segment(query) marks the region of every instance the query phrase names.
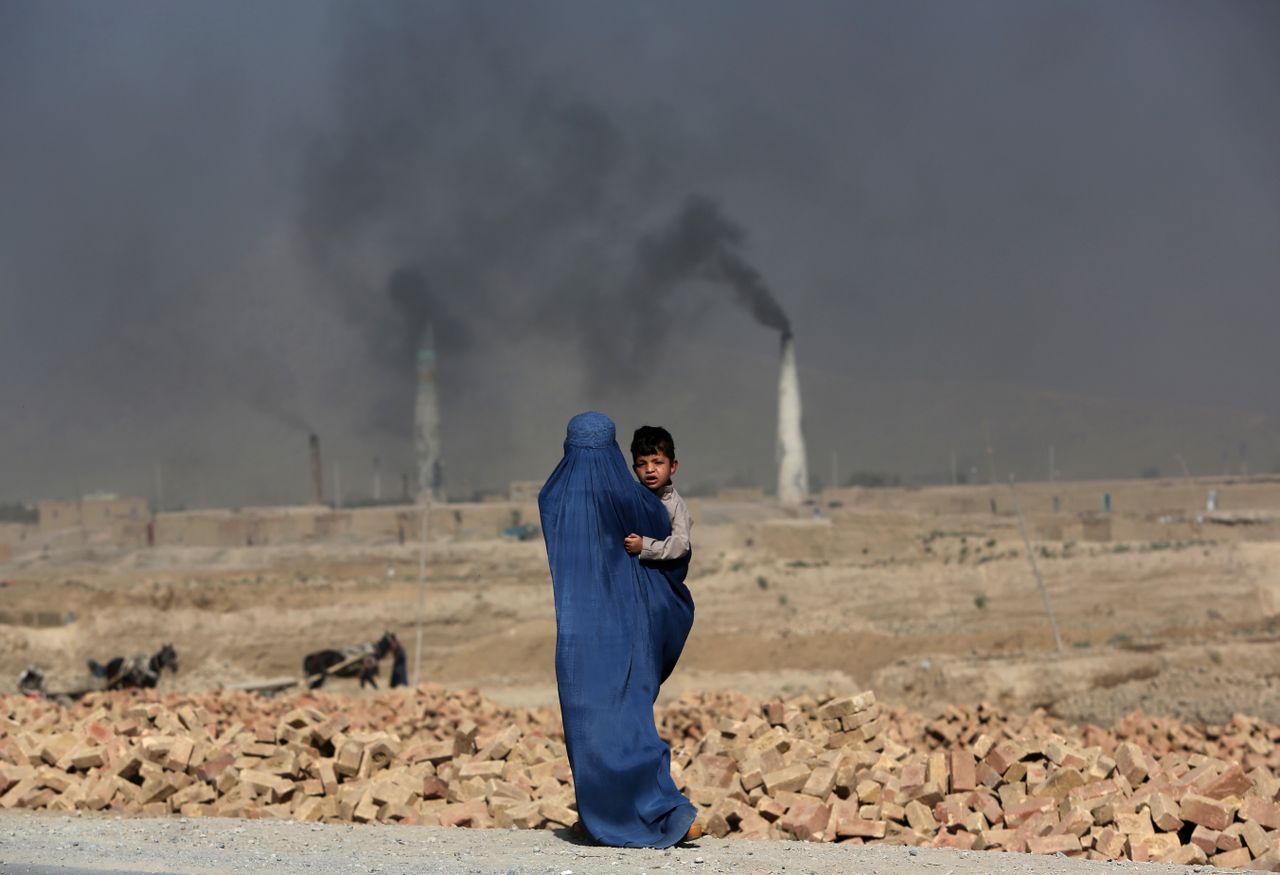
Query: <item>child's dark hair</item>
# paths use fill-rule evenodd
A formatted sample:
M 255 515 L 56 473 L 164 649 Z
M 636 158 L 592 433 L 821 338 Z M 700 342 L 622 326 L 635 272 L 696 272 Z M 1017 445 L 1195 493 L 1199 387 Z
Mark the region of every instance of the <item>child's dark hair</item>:
M 644 455 L 649 455 L 660 452 L 672 461 L 676 461 L 674 442 L 672 436 L 665 428 L 645 425 L 635 430 L 631 447 L 631 453 L 634 459 Z

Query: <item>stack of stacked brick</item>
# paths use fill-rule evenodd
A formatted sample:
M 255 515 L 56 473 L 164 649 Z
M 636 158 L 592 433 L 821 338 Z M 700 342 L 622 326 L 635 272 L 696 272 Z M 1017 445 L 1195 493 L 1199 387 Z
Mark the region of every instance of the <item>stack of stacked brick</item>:
M 989 706 L 950 707 L 937 718 L 882 705 L 867 693 L 758 701 L 736 693 L 692 694 L 655 711 L 660 731 L 673 747 L 672 772 L 713 835 L 862 843 L 873 842 L 1143 860 L 1280 871 L 1280 727 L 1240 716 L 1222 725 L 1194 725 L 1135 713 L 1111 728 L 1071 726 L 1042 713 L 1008 716 Z M 558 717 L 553 710 L 501 708 L 473 692 L 427 686 L 366 699 L 311 693 L 276 699 L 231 692 L 185 695 L 145 693 L 92 694 L 67 710 L 48 701 L 0 697 L 0 809 L 82 810 L 147 815 L 269 817 L 332 822 L 390 822 L 479 827 L 558 828 L 576 822 L 573 788 Z

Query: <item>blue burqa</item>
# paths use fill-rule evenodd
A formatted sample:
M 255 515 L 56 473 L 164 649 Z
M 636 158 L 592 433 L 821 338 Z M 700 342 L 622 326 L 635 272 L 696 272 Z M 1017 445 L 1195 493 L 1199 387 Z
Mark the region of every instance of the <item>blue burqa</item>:
M 689 557 L 669 562 L 643 562 L 625 552 L 624 537 L 632 532 L 661 539 L 670 535 L 670 519 L 659 499 L 634 480 L 616 441 L 613 421 L 601 413 L 582 413 L 569 421 L 562 459 L 539 494 L 539 507 L 553 583 L 557 629 L 556 674 L 569 761 L 574 778 L 579 816 L 586 830 L 601 844 L 620 847 L 670 847 L 682 839 L 697 812 L 676 787 L 670 773 L 670 750 L 657 733 L 652 710 L 661 684 L 674 668 L 693 622 L 693 600 L 684 583 Z

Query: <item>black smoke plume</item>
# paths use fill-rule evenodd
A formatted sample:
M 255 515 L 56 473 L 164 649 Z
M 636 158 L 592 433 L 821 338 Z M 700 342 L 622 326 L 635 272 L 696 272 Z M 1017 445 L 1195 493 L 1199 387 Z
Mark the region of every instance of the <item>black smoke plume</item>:
M 728 286 L 733 292 L 737 303 L 747 308 L 758 322 L 785 335 L 790 333 L 789 319 L 757 270 L 746 259 L 742 252 L 747 235 L 741 226 L 725 215 L 716 201 L 704 195 L 696 194 L 687 197 L 680 211 L 667 226 L 643 238 L 637 248 L 637 271 L 632 285 L 641 300 L 644 293 L 665 297 L 682 283 L 699 279 Z
M 301 227 L 307 248 L 352 323 L 362 330 L 387 378 L 369 394 L 373 428 L 407 435 L 414 356 L 424 324 L 432 323 L 438 347 L 443 408 L 474 394 L 454 382 L 482 380 L 493 346 L 531 337 L 578 351 L 584 388 L 590 397 L 603 398 L 643 372 L 655 349 L 667 342 L 668 321 L 637 318 L 637 309 L 654 298 L 679 307 L 678 291 L 696 281 L 725 287 L 764 324 L 785 333 L 789 322 L 758 273 L 743 257 L 744 232 L 709 196 L 693 195 L 678 181 L 679 151 L 619 108 L 607 108 L 582 94 L 576 84 L 548 75 L 510 39 L 510 30 L 479 12 L 460 11 L 467 25 L 442 44 L 427 9 L 408 5 L 388 16 L 350 10 L 336 88 L 336 124 L 315 136 L 304 173 Z M 684 198 L 684 205 L 667 227 L 645 234 L 646 223 Z M 478 66 L 480 58 L 502 61 Z

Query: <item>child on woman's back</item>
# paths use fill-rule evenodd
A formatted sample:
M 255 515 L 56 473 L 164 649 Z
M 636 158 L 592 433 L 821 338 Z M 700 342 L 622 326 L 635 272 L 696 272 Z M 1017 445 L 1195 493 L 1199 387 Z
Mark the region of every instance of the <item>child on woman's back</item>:
M 690 537 L 691 521 L 688 508 L 670 480 L 678 468 L 672 435 L 663 427 L 642 426 L 635 431 L 631 447 L 634 471 L 640 482 L 661 500 L 671 520 L 671 535 L 661 540 L 632 533 L 626 536 L 624 543 L 627 552 L 644 560 L 668 560 L 682 558 L 691 551 Z

